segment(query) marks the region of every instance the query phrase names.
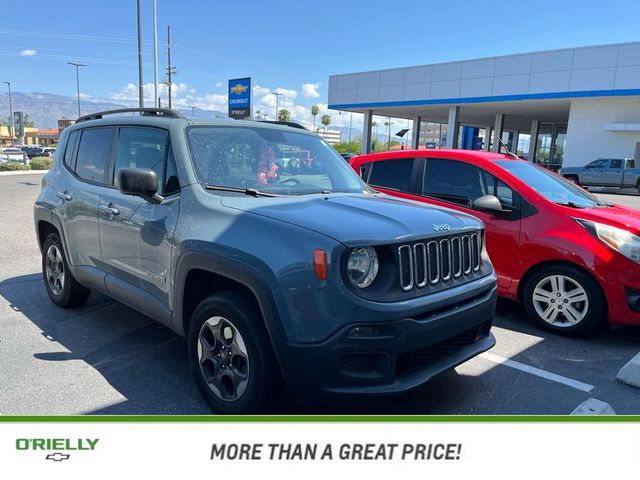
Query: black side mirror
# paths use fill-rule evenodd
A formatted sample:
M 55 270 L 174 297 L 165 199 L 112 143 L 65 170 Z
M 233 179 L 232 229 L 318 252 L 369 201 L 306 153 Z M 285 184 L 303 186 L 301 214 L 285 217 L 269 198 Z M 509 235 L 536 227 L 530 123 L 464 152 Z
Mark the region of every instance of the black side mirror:
M 480 211 L 484 211 L 490 213 L 502 212 L 503 210 L 500 200 L 496 196 L 492 195 L 485 195 L 476 199 L 472 203 L 472 208 Z
M 121 168 L 118 173 L 118 177 L 119 191 L 125 195 L 129 195 L 138 196 L 152 203 L 160 203 L 164 198 L 157 193 L 158 189 L 157 175 L 154 171 L 149 169 L 127 168 Z

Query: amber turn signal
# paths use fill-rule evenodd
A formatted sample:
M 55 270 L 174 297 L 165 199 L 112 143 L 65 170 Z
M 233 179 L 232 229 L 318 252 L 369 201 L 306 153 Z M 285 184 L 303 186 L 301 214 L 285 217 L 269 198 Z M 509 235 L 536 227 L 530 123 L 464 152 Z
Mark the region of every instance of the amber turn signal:
M 321 249 L 316 249 L 314 252 L 314 266 L 315 272 L 318 278 L 322 280 L 326 280 L 327 276 L 327 252 Z

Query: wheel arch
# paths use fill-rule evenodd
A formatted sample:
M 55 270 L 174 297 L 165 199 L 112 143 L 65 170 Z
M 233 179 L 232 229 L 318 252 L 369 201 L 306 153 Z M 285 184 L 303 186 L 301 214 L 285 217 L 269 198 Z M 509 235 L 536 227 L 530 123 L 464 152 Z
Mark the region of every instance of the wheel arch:
M 543 269 L 551 267 L 569 267 L 580 271 L 593 279 L 599 290 L 604 303 L 604 312 L 608 315 L 609 308 L 607 299 L 604 293 L 604 290 L 599 280 L 589 270 L 578 264 L 569 261 L 553 259 L 541 262 L 534 265 L 527 270 L 518 283 L 517 297 L 518 301 L 522 302 L 522 298 L 525 286 L 532 276 Z

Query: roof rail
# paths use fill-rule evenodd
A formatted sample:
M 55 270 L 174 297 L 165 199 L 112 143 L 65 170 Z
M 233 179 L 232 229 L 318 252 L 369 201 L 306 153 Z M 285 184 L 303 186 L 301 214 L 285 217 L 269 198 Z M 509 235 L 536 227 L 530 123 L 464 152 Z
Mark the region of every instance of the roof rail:
M 125 113 L 139 113 L 143 116 L 156 116 L 170 118 L 177 118 L 184 119 L 185 117 L 179 112 L 171 109 L 163 108 L 123 108 L 92 113 L 87 115 L 81 116 L 76 120 L 76 123 L 84 121 L 99 119 L 103 118 L 106 115 Z
M 295 122 L 287 121 L 263 120 L 258 120 L 258 122 L 265 123 L 275 124 L 280 125 L 285 125 L 294 128 L 300 129 L 307 130 L 307 128 L 300 124 Z

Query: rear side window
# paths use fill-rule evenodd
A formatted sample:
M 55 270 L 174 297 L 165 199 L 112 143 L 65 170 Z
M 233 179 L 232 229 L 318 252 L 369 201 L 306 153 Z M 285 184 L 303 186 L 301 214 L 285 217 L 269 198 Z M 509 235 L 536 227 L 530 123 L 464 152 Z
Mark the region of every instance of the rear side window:
M 118 138 L 117 149 L 114 172 L 114 185 L 118 187 L 118 172 L 123 168 L 131 168 L 148 169 L 153 170 L 156 174 L 160 189 L 164 183 L 165 158 L 169 143 L 168 133 L 166 131 L 152 128 L 128 127 L 120 129 Z
M 109 161 L 115 129 L 110 127 L 108 128 L 95 128 L 84 130 L 81 135 L 76 161 L 75 172 L 81 178 L 98 183 L 106 183 L 106 172 Z
M 615 169 L 621 169 L 622 167 L 623 160 L 619 159 L 615 159 L 611 160 L 610 168 Z
M 372 162 L 370 166 L 369 184 L 376 186 L 407 192 L 411 192 L 411 176 L 414 163 L 414 159 L 395 159 L 382 161 Z
M 73 153 L 77 142 L 78 136 L 78 132 L 79 131 L 75 130 L 70 133 L 66 143 L 65 152 L 63 159 L 64 163 L 69 167 L 73 166 L 72 165 Z

